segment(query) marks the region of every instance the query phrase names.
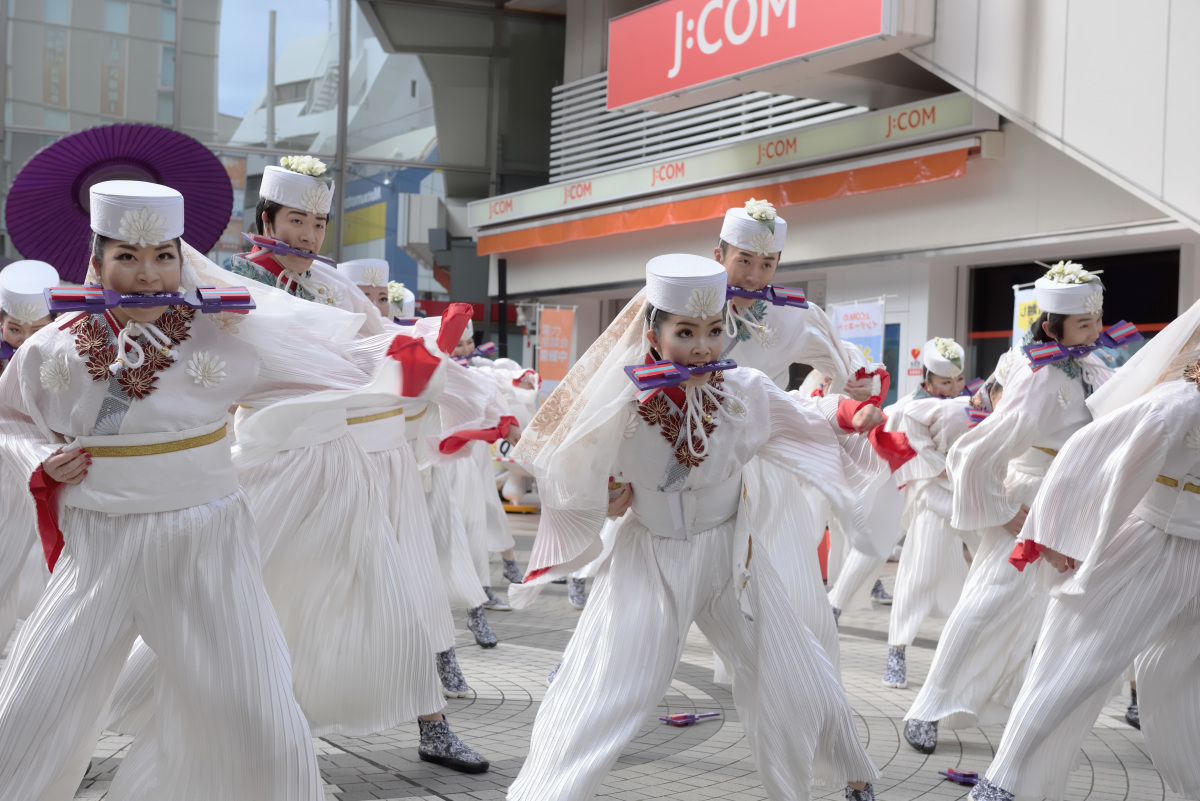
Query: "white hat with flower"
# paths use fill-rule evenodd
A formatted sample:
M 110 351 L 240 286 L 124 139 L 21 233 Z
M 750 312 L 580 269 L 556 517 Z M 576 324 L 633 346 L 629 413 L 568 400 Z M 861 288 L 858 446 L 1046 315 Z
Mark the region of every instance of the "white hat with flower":
M 57 271 L 51 264 L 35 260 L 23 260 L 14 262 L 0 271 L 0 308 L 6 316 L 23 323 L 32 323 L 47 317 L 50 313 L 44 292 L 46 288 L 56 286 L 62 282 Z
M 1034 283 L 1034 294 L 1040 311 L 1064 315 L 1087 314 L 1102 314 L 1104 287 L 1098 276 L 1083 269 L 1081 265 L 1068 261 L 1060 261 L 1050 267 L 1046 274 Z
M 139 246 L 157 245 L 181 237 L 184 231 L 184 198 L 177 190 L 159 184 L 136 181 L 106 181 L 91 186 L 89 193 L 91 230 L 104 237 Z
M 403 283 L 392 281 L 387 284 L 389 303 L 394 317 L 410 318 L 414 316 L 416 299 L 414 293 L 406 287 Z
M 774 207 L 769 201 L 751 198 L 742 208 L 734 208 L 727 210 L 719 239 L 738 249 L 762 255 L 782 252 L 786 242 L 787 223 L 778 216 Z
M 932 374 L 947 378 L 954 378 L 963 374 L 964 350 L 957 342 L 952 339 L 936 337 L 926 342 L 922 349 L 922 362 L 925 368 Z
M 670 254 L 652 258 L 646 265 L 646 299 L 659 311 L 682 316 L 706 319 L 720 314 L 724 308 L 726 299 L 726 271 L 716 260 L 691 254 Z
M 384 287 L 388 286 L 389 274 L 389 266 L 387 260 L 374 258 L 362 258 L 339 263 L 337 269 L 346 275 L 357 285 L 363 286 Z
M 265 168 L 259 192 L 260 197 L 287 207 L 300 209 L 311 214 L 328 214 L 332 204 L 334 182 L 326 176 L 326 165 L 314 157 L 305 155 L 280 157 L 280 166 L 269 166 Z

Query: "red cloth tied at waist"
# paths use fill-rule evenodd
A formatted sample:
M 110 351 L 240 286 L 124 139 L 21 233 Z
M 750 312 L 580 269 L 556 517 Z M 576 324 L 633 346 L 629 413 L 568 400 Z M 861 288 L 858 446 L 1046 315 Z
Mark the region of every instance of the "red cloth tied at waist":
M 1031 540 L 1018 540 L 1008 561 L 1021 573 L 1026 566 L 1035 563 L 1040 557 L 1046 547 Z
M 29 488 L 35 503 L 36 517 L 39 536 L 48 568 L 52 572 L 64 546 L 64 538 L 57 519 L 57 492 L 62 485 L 45 473 L 44 468 L 40 465 L 30 477 Z
M 439 451 L 444 454 L 452 454 L 457 452 L 467 444 L 474 441 L 480 441 L 491 443 L 507 437 L 510 429 L 519 424 L 515 416 L 507 415 L 501 418 L 497 426 L 485 429 L 459 431 L 443 439 L 439 444 Z

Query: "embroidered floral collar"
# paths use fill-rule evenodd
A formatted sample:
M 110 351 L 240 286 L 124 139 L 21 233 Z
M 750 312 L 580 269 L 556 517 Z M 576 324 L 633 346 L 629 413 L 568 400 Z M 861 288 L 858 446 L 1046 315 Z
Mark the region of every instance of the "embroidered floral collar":
M 703 462 L 708 453 L 698 456 L 691 451 L 702 450 L 700 439 L 694 435 L 691 449 L 682 436 L 684 421 L 688 411 L 685 393 L 680 387 L 673 387 L 664 390 L 645 403 L 638 406 L 638 415 L 651 427 L 660 426 L 660 433 L 667 442 L 675 447 L 674 457 L 678 464 L 694 469 Z M 711 436 L 717 425 L 715 413 L 718 409 L 717 401 L 708 394 L 704 394 L 702 423 L 705 436 Z M 723 372 L 717 371 L 709 375 L 708 385 L 722 391 L 724 383 Z
M 234 256 L 231 261 L 230 271 L 237 275 L 255 280 L 266 285 L 280 288 L 301 299 L 314 301 L 318 298 L 295 280 L 288 280 L 288 276 L 284 275 L 285 270 L 268 250 L 256 248 L 252 251 Z M 312 273 L 310 269 L 298 277 L 308 282 L 312 278 Z M 282 275 L 283 281 L 279 281 Z
M 735 319 L 735 333 L 731 335 L 732 339 L 738 342 L 742 342 L 750 339 L 752 335 L 750 327 L 746 325 L 746 320 L 760 324 L 760 330 L 765 329 L 761 322 L 766 318 L 768 306 L 766 302 L 760 299 L 755 301 Z
M 1185 380 L 1196 385 L 1197 390 L 1200 391 L 1200 361 L 1184 367 L 1182 375 Z
M 119 388 L 131 401 L 143 399 L 154 391 L 159 373 L 168 368 L 173 362 L 165 349 L 146 342 L 144 349 L 144 363 L 138 367 L 124 369 L 114 374 L 111 368 L 117 357 L 115 339 L 122 327 L 111 313 L 106 311 L 103 315 L 84 315 L 71 324 L 69 330 L 73 334 L 75 351 L 84 359 L 87 370 L 93 381 L 108 381 L 115 378 Z M 190 324 L 195 316 L 195 311 L 185 306 L 170 306 L 154 324 L 176 346 L 190 338 Z
M 1091 396 L 1093 389 L 1083 376 L 1083 370 L 1079 360 L 1074 357 L 1070 357 L 1053 363 L 1049 365 L 1062 371 L 1071 379 L 1079 379 L 1083 381 L 1085 386 L 1085 396 Z M 1023 345 L 1033 344 L 1035 341 L 1031 332 L 1027 331 L 1024 336 L 1022 342 Z

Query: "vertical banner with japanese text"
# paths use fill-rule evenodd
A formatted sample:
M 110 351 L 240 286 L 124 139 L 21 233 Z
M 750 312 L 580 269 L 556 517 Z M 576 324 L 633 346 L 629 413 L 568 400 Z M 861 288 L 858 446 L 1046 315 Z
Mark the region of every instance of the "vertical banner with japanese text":
M 575 310 L 570 308 L 539 307 L 538 334 L 537 371 L 544 381 L 559 381 L 565 378 L 568 371 L 573 353 Z
M 855 344 L 862 349 L 868 362 L 883 363 L 885 325 L 884 320 L 884 299 L 875 300 L 836 305 L 831 306 L 831 315 L 836 330 L 843 341 Z
M 1012 342 L 1013 347 L 1019 347 L 1022 343 L 1023 338 L 1032 323 L 1039 316 L 1040 312 L 1032 286 L 1027 286 L 1023 288 L 1019 285 L 1014 285 L 1014 304 Z

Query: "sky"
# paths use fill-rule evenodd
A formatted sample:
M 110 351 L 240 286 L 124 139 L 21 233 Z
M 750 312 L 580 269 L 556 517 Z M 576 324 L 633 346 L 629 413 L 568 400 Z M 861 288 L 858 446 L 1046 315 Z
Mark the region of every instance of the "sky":
M 336 0 L 222 0 L 218 66 L 218 90 L 219 112 L 243 118 L 265 82 L 267 74 L 267 35 L 269 10 L 276 9 L 276 49 L 279 54 L 287 42 L 295 38 L 329 31 L 331 1 L 336 14 Z

